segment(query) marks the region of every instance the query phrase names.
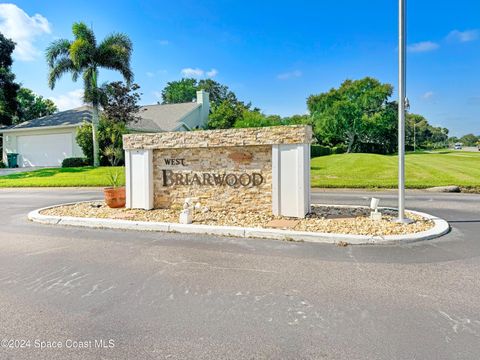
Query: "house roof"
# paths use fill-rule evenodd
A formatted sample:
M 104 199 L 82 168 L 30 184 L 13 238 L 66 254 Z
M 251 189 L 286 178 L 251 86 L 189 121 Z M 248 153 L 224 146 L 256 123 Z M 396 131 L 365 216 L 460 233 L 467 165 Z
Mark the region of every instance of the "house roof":
M 127 126 L 132 130 L 145 132 L 147 131 L 156 132 L 177 130 L 182 123 L 181 122 L 187 115 L 200 106 L 197 102 L 186 103 L 142 106 L 138 114 L 140 120 Z M 15 125 L 3 128 L 0 126 L 0 130 L 6 130 L 10 131 L 44 127 L 65 126 L 72 126 L 79 125 L 84 121 L 90 122 L 92 118 L 92 107 L 87 105 L 70 110 L 60 112 L 47 116 L 31 120 Z
M 142 119 L 128 126 L 131 130 L 156 132 L 161 131 L 175 131 L 181 124 L 181 120 L 185 118 L 187 115 L 200 106 L 200 104 L 193 102 L 189 103 L 168 104 L 158 105 L 149 105 L 141 107 L 138 116 Z
M 42 127 L 63 126 L 67 126 L 78 125 L 85 121 L 91 121 L 92 115 L 92 111 L 90 106 L 83 106 L 75 109 L 59 112 L 54 114 L 31 120 L 20 123 L 9 127 L 3 130 L 11 130 L 35 128 Z

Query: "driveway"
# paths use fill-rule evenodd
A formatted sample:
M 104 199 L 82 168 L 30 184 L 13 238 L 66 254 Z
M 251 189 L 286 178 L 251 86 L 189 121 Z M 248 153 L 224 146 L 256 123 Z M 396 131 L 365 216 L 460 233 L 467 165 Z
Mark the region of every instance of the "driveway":
M 18 168 L 0 168 L 0 176 L 8 175 L 17 173 L 33 171 L 45 168 L 52 168 L 50 167 L 20 167 Z
M 90 190 L 47 189 L 41 190 L 5 190 L 0 190 L 0 339 L 30 340 L 30 345 L 20 349 L 0 348 L 0 359 L 345 359 L 477 359 L 480 352 L 480 196 L 465 194 L 437 194 L 414 192 L 407 196 L 408 207 L 435 214 L 451 221 L 453 232 L 440 239 L 400 246 L 359 246 L 337 247 L 330 245 L 176 234 L 120 231 L 48 226 L 28 222 L 25 215 L 32 209 L 57 203 L 98 198 L 102 193 Z M 320 203 L 365 204 L 372 193 L 352 192 L 314 192 L 314 200 Z M 395 193 L 374 193 L 386 205 L 395 205 Z M 51 348 L 38 349 L 42 343 Z

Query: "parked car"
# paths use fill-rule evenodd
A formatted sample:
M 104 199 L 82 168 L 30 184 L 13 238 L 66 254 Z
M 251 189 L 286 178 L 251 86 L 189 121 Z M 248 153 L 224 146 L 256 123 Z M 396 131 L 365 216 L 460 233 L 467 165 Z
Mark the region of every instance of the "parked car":
M 454 150 L 462 150 L 462 144 L 458 143 L 457 142 L 454 146 Z

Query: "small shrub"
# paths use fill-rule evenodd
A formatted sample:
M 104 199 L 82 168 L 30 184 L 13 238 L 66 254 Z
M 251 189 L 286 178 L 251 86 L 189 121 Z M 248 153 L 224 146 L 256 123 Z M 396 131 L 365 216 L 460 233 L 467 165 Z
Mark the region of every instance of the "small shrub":
M 321 145 L 311 145 L 311 158 L 330 155 L 332 154 L 332 150 L 330 147 Z
M 89 166 L 86 158 L 76 157 L 72 157 L 70 158 L 65 158 L 62 162 L 62 168 L 77 167 Z
M 82 150 L 85 157 L 86 157 L 88 164 L 93 165 L 93 144 L 92 131 L 92 127 L 90 123 L 84 122 L 77 130 L 76 140 L 79 146 Z
M 126 125 L 122 123 L 116 123 L 107 119 L 102 115 L 99 122 L 98 133 L 100 157 L 100 165 L 105 166 L 118 165 L 122 165 L 124 161 L 124 156 L 122 138 L 123 134 L 127 133 Z M 88 164 L 93 165 L 93 149 L 92 128 L 91 124 L 85 122 L 78 130 L 77 133 L 76 140 L 88 161 Z
M 2 161 L 0 161 L 0 168 L 6 168 L 6 164 Z
M 120 186 L 121 182 L 121 178 L 122 172 L 118 170 L 113 170 L 115 171 L 110 171 L 107 175 L 108 182 L 110 183 L 111 187 L 116 188 Z
M 340 144 L 332 148 L 332 153 L 335 154 L 341 154 L 346 153 L 347 149 L 347 146 L 342 144 Z

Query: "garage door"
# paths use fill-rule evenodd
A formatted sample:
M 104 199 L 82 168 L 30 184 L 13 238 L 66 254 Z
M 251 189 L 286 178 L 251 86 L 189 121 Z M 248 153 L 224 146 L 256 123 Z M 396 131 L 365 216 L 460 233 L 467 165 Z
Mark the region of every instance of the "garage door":
M 19 155 L 19 167 L 40 166 L 60 166 L 63 159 L 72 156 L 72 151 L 73 141 L 71 133 L 62 134 L 17 136 L 17 147 Z

